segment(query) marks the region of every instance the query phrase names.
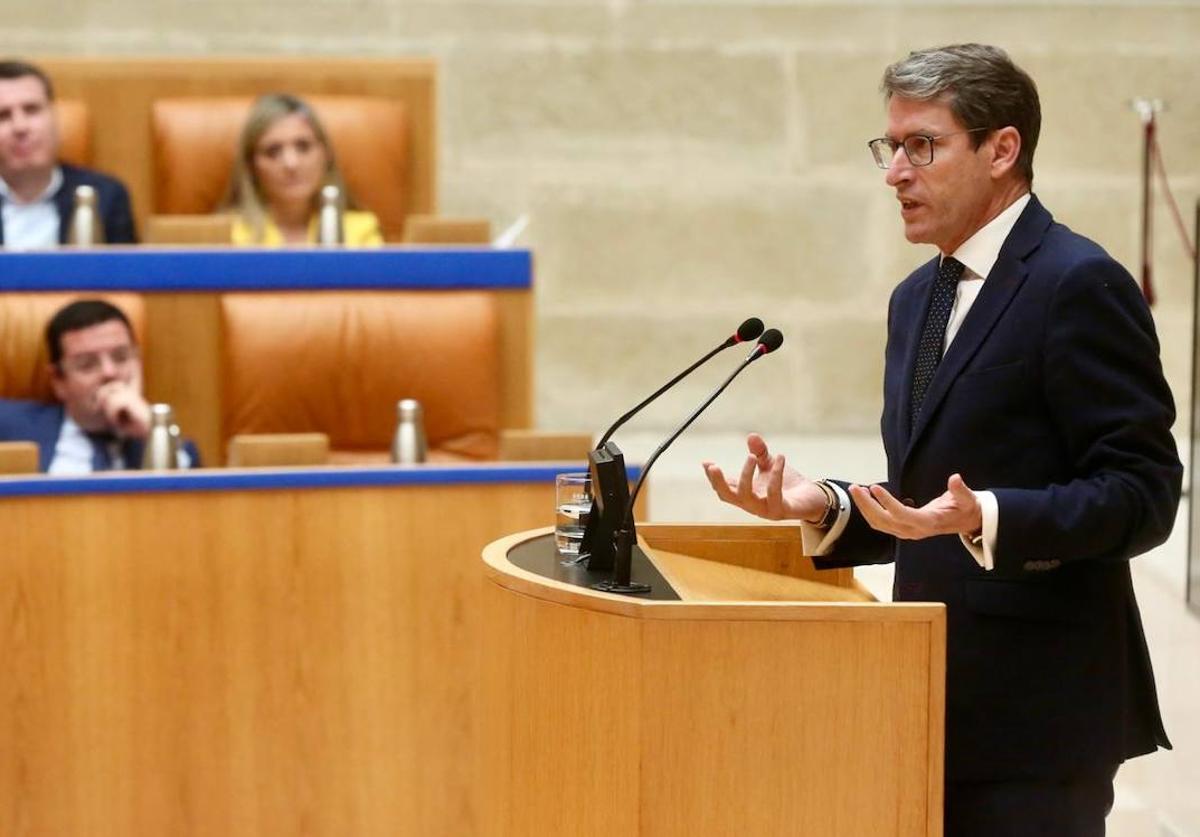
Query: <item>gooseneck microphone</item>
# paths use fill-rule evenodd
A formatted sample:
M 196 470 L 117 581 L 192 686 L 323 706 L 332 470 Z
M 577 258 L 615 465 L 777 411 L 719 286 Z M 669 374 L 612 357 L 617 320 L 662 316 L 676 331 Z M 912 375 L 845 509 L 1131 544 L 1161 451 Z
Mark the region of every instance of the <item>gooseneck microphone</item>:
M 645 407 L 671 388 L 681 380 L 720 352 L 737 344 L 758 338 L 764 332 L 764 324 L 758 317 L 752 317 L 745 320 L 737 329 L 735 333 L 665 384 L 615 421 L 603 435 L 596 447 L 597 450 L 604 446 L 616 430 Z
M 756 316 L 745 320 L 732 335 L 619 418 L 608 429 L 588 457 L 593 489 L 593 502 L 580 546 L 579 561 L 587 561 L 588 570 L 607 571 L 613 568 L 615 534 L 628 500 L 628 480 L 623 454 L 617 445 L 610 440 L 614 432 L 646 406 L 720 352 L 737 344 L 757 338 L 763 334 L 764 324 Z
M 627 594 L 636 594 L 650 592 L 649 585 L 631 582 L 632 547 L 635 534 L 633 516 L 635 502 L 650 469 L 660 456 L 725 390 L 740 373 L 757 359 L 778 349 L 783 344 L 783 335 L 778 329 L 770 329 L 763 333 L 758 343 L 750 354 L 700 405 L 651 455 L 642 467 L 641 474 L 626 504 L 620 527 L 617 531 L 613 572 L 610 579 L 591 585 L 596 589 L 608 592 Z

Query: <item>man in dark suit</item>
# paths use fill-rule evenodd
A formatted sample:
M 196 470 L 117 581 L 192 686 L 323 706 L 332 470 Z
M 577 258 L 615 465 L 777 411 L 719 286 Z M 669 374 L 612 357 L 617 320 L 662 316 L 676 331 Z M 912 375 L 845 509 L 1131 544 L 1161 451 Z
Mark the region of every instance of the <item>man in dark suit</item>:
M 39 446 L 39 469 L 54 474 L 84 474 L 96 471 L 139 468 L 151 421 L 150 407 L 142 395 L 142 363 L 129 321 L 120 309 L 102 300 L 78 300 L 59 310 L 47 325 L 46 338 L 51 367 L 52 385 L 58 403 L 10 400 L 0 400 L 0 441 L 33 441 Z M 185 441 L 179 463 L 181 467 L 199 467 L 199 455 L 193 443 Z
M 90 186 L 95 190 L 97 218 L 103 227 L 104 241 L 111 243 L 137 243 L 137 236 L 127 189 L 117 180 L 99 172 L 59 162 L 60 137 L 53 104 L 54 93 L 51 81 L 41 69 L 24 61 L 0 61 L 0 245 L 23 248 L 46 247 L 67 242 L 77 187 Z
M 1161 716 L 1127 560 L 1166 540 L 1174 522 L 1183 472 L 1169 431 L 1175 410 L 1161 367 L 1153 319 L 1132 277 L 1097 245 L 1057 223 L 1030 191 L 1041 112 L 1034 82 L 997 48 L 968 44 L 918 52 L 886 69 L 887 133 L 869 146 L 897 197 L 908 241 L 937 245 L 940 254 L 899 283 L 889 304 L 881 430 L 888 461 L 888 481 L 868 486 L 805 478 L 751 434 L 747 461 L 736 480 L 705 462 L 709 479 L 720 498 L 766 518 L 799 520 L 807 550 L 824 567 L 895 561 L 894 599 L 947 604 L 946 835 L 1101 835 L 1113 797 L 1112 780 L 1122 760 L 1169 746 Z

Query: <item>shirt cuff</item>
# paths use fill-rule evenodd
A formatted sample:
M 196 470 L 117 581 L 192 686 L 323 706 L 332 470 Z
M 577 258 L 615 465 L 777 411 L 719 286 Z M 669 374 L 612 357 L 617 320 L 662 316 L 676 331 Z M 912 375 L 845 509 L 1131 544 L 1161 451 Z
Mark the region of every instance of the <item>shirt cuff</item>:
M 805 555 L 819 557 L 829 554 L 845 528 L 850 518 L 850 500 L 848 494 L 837 484 L 831 482 L 826 483 L 834 492 L 838 505 L 838 517 L 828 528 L 822 528 L 806 521 L 801 521 L 801 534 L 802 548 Z
M 990 572 L 994 567 L 994 552 L 998 530 L 998 501 L 992 491 L 973 491 L 980 505 L 982 518 L 981 534 L 977 540 L 968 535 L 960 534 L 960 540 L 982 568 Z

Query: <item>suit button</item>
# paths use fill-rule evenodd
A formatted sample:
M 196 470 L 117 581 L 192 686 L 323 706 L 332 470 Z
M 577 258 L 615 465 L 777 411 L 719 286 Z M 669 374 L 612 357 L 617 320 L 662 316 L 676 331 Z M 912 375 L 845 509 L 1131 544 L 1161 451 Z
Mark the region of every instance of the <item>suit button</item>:
M 910 507 L 915 507 L 916 503 L 914 499 L 910 497 L 906 497 L 902 499 L 903 505 Z

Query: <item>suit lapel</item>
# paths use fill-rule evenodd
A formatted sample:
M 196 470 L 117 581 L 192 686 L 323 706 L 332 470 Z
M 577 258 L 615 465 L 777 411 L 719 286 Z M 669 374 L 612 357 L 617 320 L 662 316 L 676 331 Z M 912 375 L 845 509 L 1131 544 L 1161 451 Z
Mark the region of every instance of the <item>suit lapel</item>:
M 60 164 L 63 179 L 57 192 L 54 196 L 53 200 L 58 212 L 59 220 L 59 244 L 67 244 L 73 208 L 74 190 L 74 178 L 68 166 Z
M 65 410 L 60 403 L 45 405 L 44 419 L 40 419 L 31 423 L 30 434 L 38 447 L 39 455 L 39 465 L 42 472 L 48 471 L 56 450 L 57 444 L 65 417 Z
M 927 391 L 920 414 L 908 437 L 905 460 L 915 444 L 934 417 L 941 402 L 970 359 L 975 355 L 1009 305 L 1028 274 L 1025 258 L 1039 245 L 1052 219 L 1036 197 L 1032 197 L 1007 238 L 981 290 L 939 365 Z M 915 348 L 911 348 L 907 368 L 906 397 L 911 391 L 912 365 L 915 361 Z M 920 296 L 927 300 L 928 292 Z M 919 331 L 923 323 L 914 326 Z

